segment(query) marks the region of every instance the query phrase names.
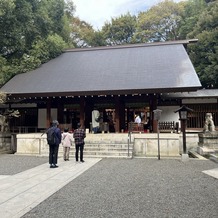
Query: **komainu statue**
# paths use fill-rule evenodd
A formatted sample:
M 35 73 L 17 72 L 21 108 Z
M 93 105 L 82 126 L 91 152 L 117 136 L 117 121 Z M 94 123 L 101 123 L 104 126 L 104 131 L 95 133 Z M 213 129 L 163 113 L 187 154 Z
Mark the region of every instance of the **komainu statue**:
M 206 113 L 205 119 L 204 130 L 202 131 L 206 132 L 210 131 L 208 132 L 214 132 L 215 130 L 215 126 L 213 120 L 212 113 Z
M 0 121 L 1 131 L 2 133 L 5 132 L 9 131 L 9 119 L 13 118 L 14 117 L 19 117 L 20 115 L 19 111 L 17 110 L 11 110 L 7 109 L 3 114 L 0 114 Z

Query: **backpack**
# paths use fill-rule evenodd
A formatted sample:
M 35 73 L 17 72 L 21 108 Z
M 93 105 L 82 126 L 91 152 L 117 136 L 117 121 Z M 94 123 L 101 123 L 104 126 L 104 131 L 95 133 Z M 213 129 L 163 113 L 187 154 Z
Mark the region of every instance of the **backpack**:
M 57 141 L 56 136 L 55 129 L 56 128 L 52 127 L 48 129 L 47 132 L 47 143 L 50 145 L 55 145 L 56 143 L 56 139 Z

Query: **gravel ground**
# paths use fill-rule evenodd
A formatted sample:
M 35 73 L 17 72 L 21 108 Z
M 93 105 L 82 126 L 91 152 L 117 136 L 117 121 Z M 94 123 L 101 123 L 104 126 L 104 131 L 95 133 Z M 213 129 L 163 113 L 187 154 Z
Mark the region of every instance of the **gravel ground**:
M 21 172 L 27 170 L 45 163 L 48 162 L 48 157 L 39 157 L 27 156 L 23 156 L 11 154 L 0 154 L 0 175 L 13 175 Z
M 218 217 L 218 180 L 203 173 L 201 171 L 217 168 L 218 164 L 208 160 L 201 160 L 191 159 L 187 162 L 181 162 L 181 160 L 163 159 L 159 160 L 155 159 L 104 159 L 91 168 L 58 191 L 22 217 L 25 218 L 48 218 L 46 217 L 59 218 L 65 217 L 74 218 L 123 218 L 127 217 L 146 218 L 214 218 Z

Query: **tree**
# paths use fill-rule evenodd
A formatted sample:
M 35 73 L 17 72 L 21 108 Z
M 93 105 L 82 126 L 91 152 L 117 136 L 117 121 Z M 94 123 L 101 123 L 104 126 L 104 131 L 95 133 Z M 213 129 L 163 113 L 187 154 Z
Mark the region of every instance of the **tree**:
M 218 88 L 218 1 L 209 3 L 205 10 L 199 17 L 198 21 L 195 26 L 192 32 L 188 34 L 188 38 L 198 38 L 200 42 L 194 45 L 190 46 L 190 56 L 197 72 L 199 76 L 203 87 L 208 88 Z
M 78 17 L 73 17 L 71 27 L 71 36 L 73 43 L 75 47 L 86 47 L 101 46 L 105 45 L 105 42 L 102 34 L 101 31 L 95 31 L 92 26 L 88 23 L 79 19 Z
M 136 26 L 136 16 L 133 15 L 133 16 L 129 13 L 126 14 L 121 16 L 117 18 L 113 18 L 112 17 L 111 22 L 106 22 L 102 28 L 102 32 L 106 41 L 108 45 L 115 45 L 131 43 L 133 42 L 133 36 L 135 32 Z
M 149 9 L 148 11 L 139 13 L 138 18 L 137 31 L 136 29 L 135 40 L 137 42 L 155 42 L 171 40 L 177 40 L 181 38 L 179 32 L 179 26 L 182 19 L 182 15 L 184 11 L 184 8 L 186 3 L 184 2 L 176 3 L 172 1 L 168 0 L 164 0 L 166 1 L 161 2 L 158 4 Z
M 70 19 L 70 18 L 74 17 L 74 14 L 76 10 L 76 6 L 75 6 L 73 1 L 71 0 L 65 0 L 65 12 L 66 16 Z
M 49 35 L 46 41 L 49 53 L 49 59 L 52 59 L 56 57 L 62 53 L 64 47 L 65 48 L 66 48 L 66 44 L 62 38 L 62 37 L 57 34 L 52 34 L 54 35 Z
M 187 38 L 187 35 L 191 32 L 192 32 L 199 18 L 199 17 L 203 12 L 206 9 L 207 5 L 205 2 L 205 0 L 188 0 L 185 5 L 184 12 L 182 15 L 182 19 L 179 26 L 179 30 L 180 38 L 183 39 Z
M 0 0 L 1 11 L 0 14 L 0 49 L 1 55 L 6 56 L 4 57 L 9 58 L 12 56 L 18 51 L 22 51 L 25 46 L 24 44 L 25 38 L 24 34 L 22 32 L 25 28 L 27 26 L 26 23 L 31 16 L 30 8 L 28 3 L 24 4 L 25 3 L 21 0 L 22 1 L 4 0 Z M 24 12 L 24 10 L 21 10 L 25 8 L 26 12 Z M 29 29 L 28 27 L 27 32 Z
M 34 69 L 43 63 L 61 54 L 61 53 L 65 47 L 70 46 L 70 31 L 69 12 L 72 8 L 68 10 L 68 14 L 66 14 L 66 5 L 64 0 L 0 0 L 0 63 L 4 65 L 0 67 L 0 86 L 9 80 L 13 76 L 19 73 L 22 73 Z

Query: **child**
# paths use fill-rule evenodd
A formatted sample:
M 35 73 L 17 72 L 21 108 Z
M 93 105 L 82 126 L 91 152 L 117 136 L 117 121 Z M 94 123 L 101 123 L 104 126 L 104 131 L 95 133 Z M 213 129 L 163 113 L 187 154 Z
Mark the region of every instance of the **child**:
M 71 147 L 74 140 L 73 137 L 73 135 L 69 133 L 69 128 L 65 128 L 63 133 L 62 134 L 62 139 L 63 153 L 63 157 L 64 161 L 69 161 L 69 159 L 70 147 Z

